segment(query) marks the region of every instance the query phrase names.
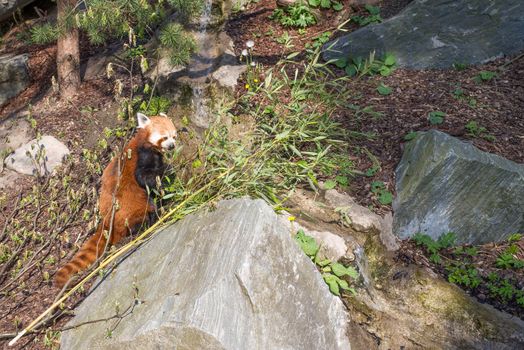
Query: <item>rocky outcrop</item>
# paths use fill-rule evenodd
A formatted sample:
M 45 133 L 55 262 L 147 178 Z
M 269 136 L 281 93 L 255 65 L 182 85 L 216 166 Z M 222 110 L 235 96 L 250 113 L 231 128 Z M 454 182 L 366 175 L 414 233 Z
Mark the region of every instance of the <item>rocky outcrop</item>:
M 454 63 L 473 64 L 482 63 L 504 55 L 511 55 L 524 50 L 524 2 L 520 0 L 459 0 L 455 1 L 443 0 L 415 0 L 401 13 L 379 24 L 367 26 L 326 44 L 324 55 L 325 60 L 353 57 L 367 58 L 372 51 L 376 51 L 376 57 L 380 57 L 387 53 L 392 53 L 400 66 L 418 69 L 451 67 Z
M 29 82 L 29 77 L 27 65 L 28 58 L 28 54 L 16 55 L 18 56 L 8 55 L 0 56 L 0 106 L 4 105 L 9 99 L 17 95 L 26 88 Z
M 421 133 L 407 145 L 400 163 L 396 171 L 396 187 L 397 195 L 393 203 L 394 215 L 394 232 L 402 238 L 407 238 L 418 232 L 425 233 L 436 239 L 442 234 L 450 231 L 456 234 L 459 242 L 476 244 L 501 241 L 511 234 L 524 231 L 524 165 L 515 163 L 499 156 L 480 151 L 472 145 L 438 131 L 433 130 L 425 133 Z
M 31 175 L 45 175 L 53 172 L 54 168 L 60 165 L 64 159 L 70 152 L 68 148 L 61 142 L 52 136 L 46 135 L 39 139 L 34 139 L 24 144 L 15 150 L 13 154 L 9 155 L 5 160 L 5 164 L 7 168 L 22 174 Z
M 18 9 L 21 9 L 27 5 L 33 2 L 35 0 L 0 0 L 0 22 L 5 20 L 12 16 L 14 12 Z
M 508 349 L 524 348 L 524 322 L 516 317 L 501 312 L 486 304 L 481 304 L 462 290 L 425 268 L 400 263 L 396 254 L 390 251 L 397 242 L 386 238 L 392 236 L 389 214 L 382 218 L 355 203 L 348 195 L 331 190 L 325 192 L 323 198 L 317 193 L 301 190 L 291 196 L 291 208 L 295 216 L 305 218 L 300 223 L 306 235 L 315 236 L 319 244 L 325 245 L 324 235 L 320 236 L 312 230 L 329 232 L 343 238 L 347 244 L 336 243 L 342 249 L 350 248 L 343 258 L 359 268 L 360 280 L 356 285 L 356 295 L 343 296 L 351 318 L 348 333 L 353 349 Z M 378 217 L 381 225 L 369 225 L 366 232 L 356 231 L 366 227 L 347 225 L 353 221 L 375 223 Z M 338 220 L 334 220 L 332 213 L 338 213 Z M 339 208 L 349 208 L 343 213 Z M 357 218 L 361 215 L 368 218 Z
M 60 349 L 81 349 L 90 343 L 90 349 L 280 349 L 350 349 L 350 344 L 346 334 L 348 322 L 342 301 L 331 294 L 311 260 L 306 257 L 292 238 L 291 233 L 268 205 L 260 200 L 239 199 L 220 202 L 214 212 L 200 212 L 166 228 L 126 260 L 82 303 L 70 325 L 79 324 L 85 321 L 106 318 L 114 314 L 116 305 L 122 311 L 129 305 L 134 305 L 132 313 L 120 320 L 94 323 L 63 332 Z

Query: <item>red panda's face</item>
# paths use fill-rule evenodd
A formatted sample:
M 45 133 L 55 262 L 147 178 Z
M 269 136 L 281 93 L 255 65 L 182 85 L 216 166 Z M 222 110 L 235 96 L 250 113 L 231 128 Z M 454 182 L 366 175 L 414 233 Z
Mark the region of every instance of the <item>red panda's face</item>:
M 143 114 L 139 113 L 137 114 L 138 124 L 138 128 L 141 128 L 147 131 L 148 138 L 148 142 L 152 144 L 156 148 L 163 151 L 166 150 L 172 150 L 175 146 L 175 140 L 177 135 L 177 131 L 172 121 L 164 114 L 157 116 L 148 117 Z

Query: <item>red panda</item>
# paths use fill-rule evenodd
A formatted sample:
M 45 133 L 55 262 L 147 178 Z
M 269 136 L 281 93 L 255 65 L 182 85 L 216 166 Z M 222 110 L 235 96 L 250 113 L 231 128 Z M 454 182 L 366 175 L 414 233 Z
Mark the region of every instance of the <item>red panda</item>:
M 55 286 L 62 288 L 74 273 L 84 270 L 101 256 L 105 249 L 108 237 L 110 245 L 116 244 L 125 236 L 146 223 L 151 224 L 155 217 L 155 205 L 148 196 L 147 187 L 152 188 L 156 186 L 156 178 L 163 175 L 165 169 L 162 151 L 174 149 L 175 145 L 176 129 L 171 120 L 164 114 L 157 116 L 148 117 L 138 112 L 137 117 L 138 123 L 137 132 L 125 147 L 121 155 L 112 159 L 103 172 L 99 203 L 101 222 L 93 236 L 88 239 L 74 257 L 57 272 L 54 278 Z M 116 205 L 112 206 L 115 200 Z

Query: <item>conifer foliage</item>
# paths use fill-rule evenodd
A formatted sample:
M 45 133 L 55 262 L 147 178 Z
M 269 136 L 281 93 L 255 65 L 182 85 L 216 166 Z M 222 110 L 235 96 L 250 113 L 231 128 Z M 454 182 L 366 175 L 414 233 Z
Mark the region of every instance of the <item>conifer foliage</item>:
M 103 45 L 110 40 L 133 37 L 133 42 L 139 41 L 144 42 L 157 36 L 160 43 L 160 48 L 168 53 L 173 65 L 186 64 L 195 48 L 195 42 L 185 29 L 190 20 L 199 14 L 203 7 L 203 0 L 57 0 L 58 16 L 56 23 L 48 23 L 32 28 L 31 37 L 32 41 L 39 44 L 49 43 L 56 40 L 58 45 L 57 62 L 58 81 L 61 95 L 65 97 L 71 96 L 80 83 L 79 70 L 79 31 L 84 32 L 92 44 Z

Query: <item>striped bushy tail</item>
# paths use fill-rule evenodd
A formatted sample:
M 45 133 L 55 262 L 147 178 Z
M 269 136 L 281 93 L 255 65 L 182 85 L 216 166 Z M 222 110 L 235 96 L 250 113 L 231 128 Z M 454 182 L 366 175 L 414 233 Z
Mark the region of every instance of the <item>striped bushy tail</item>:
M 100 256 L 103 254 L 107 241 L 105 236 L 103 233 L 103 225 L 100 225 L 94 235 L 89 238 L 75 255 L 70 262 L 65 265 L 55 274 L 54 281 L 54 286 L 61 288 L 67 283 L 73 274 L 84 270 L 95 261 Z

